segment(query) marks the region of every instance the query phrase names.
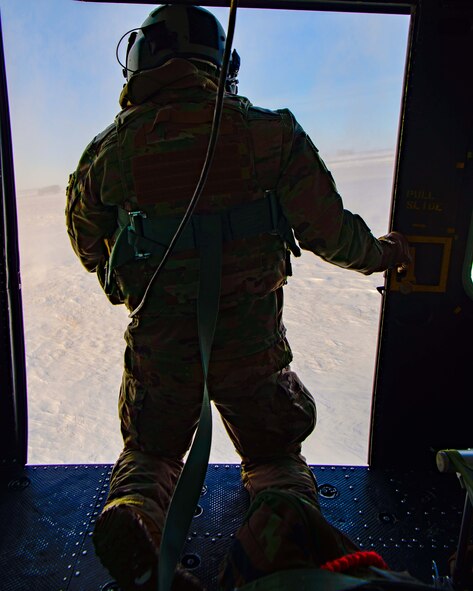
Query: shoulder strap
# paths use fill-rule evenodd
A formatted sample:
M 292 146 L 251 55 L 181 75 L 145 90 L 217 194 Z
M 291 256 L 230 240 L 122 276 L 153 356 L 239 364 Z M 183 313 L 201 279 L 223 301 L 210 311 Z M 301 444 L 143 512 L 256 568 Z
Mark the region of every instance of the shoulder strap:
M 295 239 L 293 231 L 281 208 L 275 191 L 279 175 L 285 166 L 292 146 L 294 130 L 294 120 L 290 111 L 286 109 L 272 111 L 253 107 L 247 111 L 247 119 L 254 155 L 255 171 L 259 184 L 269 199 L 271 206 L 275 230 L 295 257 L 301 256 L 301 251 Z M 292 275 L 289 253 L 286 262 L 288 275 Z
M 252 150 L 253 150 L 254 168 L 258 183 L 263 191 L 274 190 L 276 186 L 279 173 L 281 169 L 281 160 L 284 137 L 283 131 L 285 126 L 279 113 L 269 110 L 252 107 L 246 111 L 246 116 Z
M 285 168 L 287 162 L 291 151 L 294 137 L 294 117 L 291 112 L 287 109 L 282 109 L 277 111 L 281 115 L 282 121 L 282 128 L 283 137 L 281 155 L 281 171 Z

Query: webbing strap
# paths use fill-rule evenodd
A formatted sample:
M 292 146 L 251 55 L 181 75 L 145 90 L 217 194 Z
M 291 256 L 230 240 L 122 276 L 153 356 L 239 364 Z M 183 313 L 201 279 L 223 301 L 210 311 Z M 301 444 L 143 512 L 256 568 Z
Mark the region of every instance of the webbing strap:
M 203 400 L 198 427 L 188 456 L 174 493 L 166 518 L 161 544 L 158 574 L 158 591 L 170 591 L 176 566 L 179 560 L 187 534 L 205 479 L 210 452 L 212 431 L 212 418 L 207 380 L 212 346 L 218 314 L 220 294 L 222 247 L 222 228 L 220 216 L 202 216 L 198 237 L 200 252 L 200 278 L 197 311 L 198 331 L 204 382 Z
M 295 257 L 299 257 L 301 253 L 292 229 L 282 212 L 277 196 L 273 191 L 267 191 L 265 197 L 254 201 L 236 206 L 215 214 L 194 214 L 189 223 L 183 230 L 174 247 L 174 252 L 199 248 L 197 237 L 203 224 L 207 218 L 220 218 L 221 233 L 223 242 L 256 236 L 265 233 L 271 233 L 279 236 Z M 168 216 L 157 218 L 149 218 L 142 212 L 128 212 L 118 207 L 118 229 L 108 264 L 106 286 L 109 290 L 114 282 L 112 277 L 114 269 L 133 260 L 153 255 L 163 256 L 180 222 L 180 217 Z
M 250 202 L 232 207 L 217 213 L 209 214 L 194 214 L 189 222 L 180 235 L 175 245 L 174 252 L 198 248 L 197 236 L 203 219 L 213 215 L 221 218 L 222 234 L 222 241 L 227 242 L 233 240 L 255 236 L 267 232 L 277 233 L 278 227 L 282 225 L 277 204 L 273 202 L 273 198 L 266 197 Z M 132 244 L 144 249 L 149 248 L 159 248 L 163 249 L 168 245 L 178 226 L 181 218 L 176 216 L 148 217 L 140 212 L 128 212 L 119 208 L 118 219 L 120 226 L 127 225 L 130 229 Z

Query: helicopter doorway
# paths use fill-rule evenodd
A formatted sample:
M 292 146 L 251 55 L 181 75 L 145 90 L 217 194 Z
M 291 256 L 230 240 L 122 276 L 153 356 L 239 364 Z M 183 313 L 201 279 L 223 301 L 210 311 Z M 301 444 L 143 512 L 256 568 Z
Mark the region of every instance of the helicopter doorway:
M 115 44 L 126 29 L 143 21 L 149 10 L 146 6 L 106 5 L 54 2 L 44 11 L 29 0 L 3 9 L 7 65 L 9 75 L 13 138 L 15 149 L 29 399 L 29 463 L 112 462 L 121 448 L 116 409 L 116 400 L 121 377 L 123 333 L 127 323 L 126 311 L 109 306 L 95 279 L 81 268 L 68 243 L 63 217 L 65 185 L 86 144 L 112 120 L 117 110 L 117 98 L 123 81 L 113 55 Z M 249 96 L 254 104 L 270 108 L 289 107 L 312 138 L 333 173 L 346 208 L 361 214 L 377 236 L 388 231 L 395 154 L 409 24 L 409 16 L 292 11 L 240 10 L 234 44 L 242 58 L 239 93 Z M 371 397 L 381 297 L 376 288 L 384 282 L 382 276 L 367 277 L 337 269 L 306 255 L 294 264 L 295 274 L 286 289 L 286 323 L 295 358 L 293 366 L 317 400 L 320 424 L 304 448 L 308 462 L 366 464 Z M 211 462 L 233 462 L 236 457 L 217 420 Z M 28 53 L 40 56 L 25 73 L 15 65 Z M 74 47 L 57 53 L 57 47 L 68 47 L 67 22 L 74 23 Z M 59 58 L 54 69 L 44 70 L 49 52 Z M 226 10 L 212 9 L 220 20 L 225 23 Z M 44 50 L 28 48 L 31 39 Z M 258 42 L 264 29 L 265 44 Z

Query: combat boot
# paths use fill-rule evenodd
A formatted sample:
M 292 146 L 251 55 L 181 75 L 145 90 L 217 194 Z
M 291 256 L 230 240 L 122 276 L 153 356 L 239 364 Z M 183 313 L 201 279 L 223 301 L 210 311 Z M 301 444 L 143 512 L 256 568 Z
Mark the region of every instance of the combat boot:
M 161 535 L 157 527 L 149 517 L 134 506 L 125 503 L 113 504 L 106 507 L 98 519 L 94 530 L 93 539 L 96 553 L 103 565 L 115 580 L 122 591 L 153 591 L 157 590 L 159 556 L 158 547 Z M 170 591 L 205 591 L 198 579 L 178 564 Z
M 368 589 L 372 591 L 427 591 L 431 588 L 403 572 L 392 572 L 376 552 L 362 551 L 350 538 L 327 521 L 322 514 L 315 500 L 311 502 L 306 498 L 291 492 L 277 489 L 268 489 L 255 497 L 229 551 L 224 560 L 219 577 L 220 591 L 277 591 L 300 590 L 320 591 L 324 590 L 341 591 Z

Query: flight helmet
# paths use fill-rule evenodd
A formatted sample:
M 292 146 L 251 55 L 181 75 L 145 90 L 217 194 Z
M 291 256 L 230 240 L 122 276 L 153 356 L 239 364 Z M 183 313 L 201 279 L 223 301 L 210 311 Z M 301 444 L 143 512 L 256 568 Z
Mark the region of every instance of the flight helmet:
M 209 62 L 220 68 L 222 62 L 225 45 L 225 31 L 215 16 L 207 10 L 200 7 L 188 5 L 164 5 L 153 10 L 138 30 L 133 32 L 129 37 L 124 74 L 128 81 L 134 73 L 158 67 L 173 57 L 194 58 Z

